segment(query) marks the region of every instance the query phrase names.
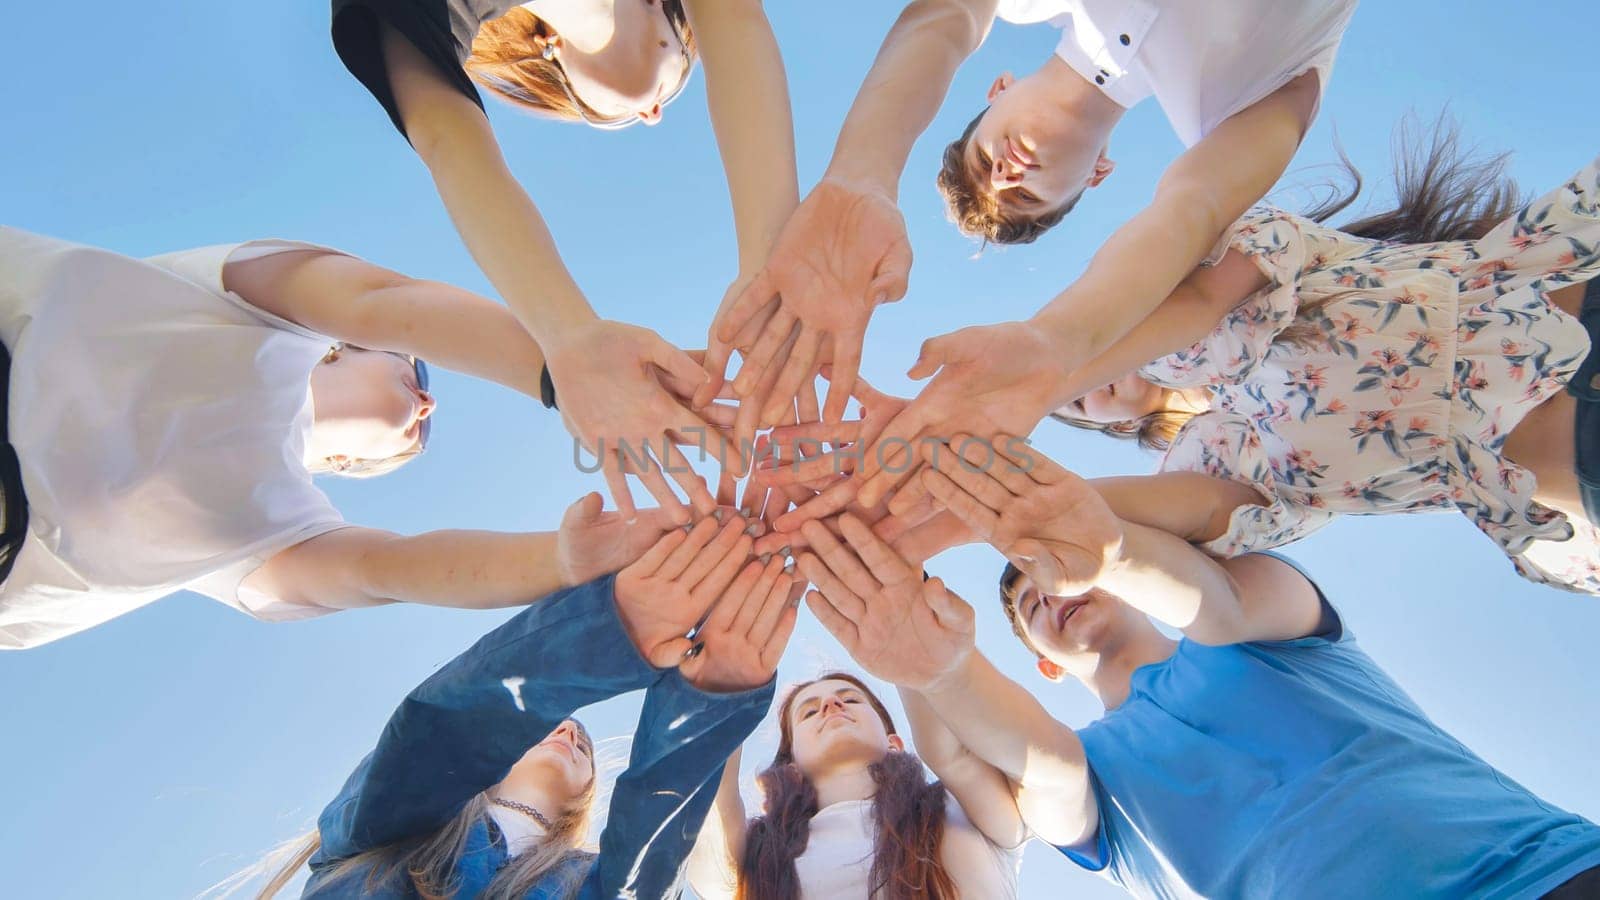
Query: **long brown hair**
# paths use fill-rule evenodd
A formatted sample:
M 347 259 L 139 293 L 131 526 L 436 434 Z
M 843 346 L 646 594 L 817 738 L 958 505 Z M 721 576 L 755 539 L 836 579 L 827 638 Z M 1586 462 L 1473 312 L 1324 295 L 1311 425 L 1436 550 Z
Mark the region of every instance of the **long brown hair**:
M 457 866 L 464 854 L 473 827 L 488 817 L 489 799 L 482 792 L 467 802 L 463 809 L 439 830 L 412 840 L 398 842 L 339 861 L 325 877 L 329 881 L 360 878 L 359 894 L 369 894 L 403 877 L 423 900 L 451 900 L 458 889 Z M 548 834 L 537 845 L 508 860 L 480 896 L 484 900 L 521 900 L 550 870 L 571 859 L 590 855 L 583 848 L 591 823 L 599 781 L 597 774 L 567 809 L 553 821 Z M 284 852 L 288 856 L 257 895 L 257 900 L 271 900 L 321 848 L 321 834 L 313 830 Z M 576 866 L 561 891 L 570 897 L 580 885 L 584 870 Z M 580 725 L 583 740 L 592 748 L 592 741 Z
M 632 115 L 608 116 L 600 113 L 578 98 L 559 62 L 546 52 L 555 34 L 548 24 L 524 7 L 514 6 L 501 16 L 483 23 L 473 40 L 470 54 L 463 67 L 475 82 L 508 102 L 544 116 L 565 121 L 583 121 L 599 125 L 611 125 L 631 120 Z M 692 61 L 696 53 L 694 39 L 681 0 L 660 0 L 663 9 Z M 678 87 L 689 79 L 690 70 L 686 65 Z
M 1481 156 L 1472 148 L 1463 148 L 1459 126 L 1445 110 L 1429 125 L 1421 126 L 1414 115 L 1405 116 L 1395 130 L 1393 172 L 1396 207 L 1335 226 L 1338 230 L 1357 237 L 1386 242 L 1418 244 L 1479 239 L 1526 203 L 1520 189 L 1506 171 L 1510 153 Z M 1051 414 L 1060 422 L 1122 438 L 1133 438 L 1145 449 L 1165 451 L 1194 414 L 1162 411 L 1128 422 L 1096 423 L 1063 414 Z M 1365 184 L 1360 172 L 1336 140 L 1335 149 L 1347 187 L 1331 184 L 1331 195 L 1300 214 L 1321 224 L 1353 205 Z M 1277 336 L 1274 343 L 1306 347 L 1320 346 L 1324 336 L 1317 312 L 1329 303 L 1357 292 L 1351 290 L 1300 304 L 1295 320 Z
M 959 892 L 944 866 L 940 852 L 945 824 L 945 790 L 941 782 L 928 782 L 920 760 L 911 753 L 891 751 L 868 768 L 876 787 L 873 804 L 875 835 L 868 896 L 876 900 L 956 900 Z M 890 735 L 897 733 L 889 711 L 861 679 L 847 672 L 831 672 L 793 687 L 779 706 L 780 743 L 771 765 L 756 779 L 764 792 L 763 814 L 749 823 L 743 855 L 738 864 L 737 900 L 799 900 L 800 888 L 795 861 L 807 848 L 811 818 L 819 811 L 816 788 L 794 761 L 790 710 L 800 690 L 823 680 L 847 681 L 862 692 Z

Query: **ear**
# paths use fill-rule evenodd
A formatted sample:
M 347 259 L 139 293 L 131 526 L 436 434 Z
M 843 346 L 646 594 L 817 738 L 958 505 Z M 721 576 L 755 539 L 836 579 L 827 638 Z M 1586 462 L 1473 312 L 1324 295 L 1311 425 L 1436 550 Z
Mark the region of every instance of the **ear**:
M 1006 90 L 1014 84 L 1015 80 L 1010 72 L 1004 72 L 995 79 L 986 95 L 987 101 L 991 103 Z
M 1113 172 L 1115 165 L 1114 161 L 1107 157 L 1103 149 L 1096 161 L 1091 175 L 1087 183 L 1087 187 L 1097 187 Z
M 1065 676 L 1065 671 L 1061 667 L 1049 660 L 1042 657 L 1038 659 L 1036 664 L 1038 672 L 1046 679 L 1053 682 L 1061 682 Z
M 905 748 L 904 740 L 897 734 L 895 735 L 889 735 L 888 740 L 891 749 L 898 752 L 904 752 Z

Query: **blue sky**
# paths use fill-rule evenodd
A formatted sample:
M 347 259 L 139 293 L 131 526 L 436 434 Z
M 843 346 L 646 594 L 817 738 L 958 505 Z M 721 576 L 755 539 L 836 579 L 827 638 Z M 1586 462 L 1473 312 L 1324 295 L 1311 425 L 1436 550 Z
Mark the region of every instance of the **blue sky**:
M 0 831 L 0 864 L 9 897 L 189 897 L 309 824 L 373 741 L 394 704 L 419 680 L 505 616 L 393 607 L 290 625 L 263 625 L 201 598 L 180 595 L 53 646 L 0 655 L 0 771 L 8 773 Z M 490 291 L 453 232 L 423 168 L 331 51 L 322 3 L 134 3 L 14 4 L 0 38 L 0 215 L 8 224 L 139 255 L 271 235 L 329 244 L 411 274 Z M 1445 728 L 1522 783 L 1564 808 L 1600 819 L 1600 783 L 1591 770 L 1600 732 L 1591 661 L 1600 603 L 1522 582 L 1495 548 L 1459 516 L 1342 520 L 1294 548 L 1371 652 Z M 1492 150 L 1515 150 L 1514 173 L 1534 192 L 1556 185 L 1600 150 L 1600 128 L 1585 104 L 1596 64 L 1565 36 L 1593 32 L 1600 15 L 1587 0 L 1518 5 L 1472 2 L 1368 3 L 1356 12 L 1319 115 L 1295 165 L 1302 181 L 1331 159 L 1334 132 L 1369 177 L 1387 173 L 1391 127 L 1410 110 L 1428 119 L 1448 104 L 1469 138 Z M 735 266 L 730 214 L 697 77 L 660 126 L 612 134 L 533 120 L 490 104 L 509 161 L 552 223 L 569 265 L 601 314 L 647 325 L 685 347 L 697 346 Z M 882 389 L 903 394 L 920 340 L 964 325 L 1025 316 L 1070 281 L 1105 235 L 1139 208 L 1179 146 L 1152 102 L 1132 111 L 1110 146 L 1119 168 L 1058 230 L 1036 244 L 981 255 L 945 222 L 932 182 L 939 151 L 981 105 L 983 91 L 998 71 L 1030 72 L 1054 46 L 1053 30 L 1000 25 L 959 75 L 945 108 L 911 157 L 901 194 L 917 257 L 908 298 L 879 312 L 869 332 L 863 373 Z M 506 390 L 439 372 L 440 409 L 429 454 L 392 477 L 326 485 L 350 521 L 410 533 L 436 528 L 552 529 L 566 504 L 602 482 L 572 469 L 571 444 L 554 415 Z M 899 4 L 773 0 L 768 4 L 791 79 L 803 186 L 823 170 L 842 116 Z M 929 565 L 980 609 L 980 646 L 1067 723 L 1084 724 L 1099 712 L 1085 690 L 1040 681 L 996 610 L 993 584 L 1002 560 L 986 547 L 955 550 Z M 1154 461 L 1126 445 L 1045 423 L 1035 443 L 1086 475 L 1147 471 Z M 1024 897 L 1121 896 L 1039 845 L 1024 860 Z M 815 622 L 804 617 L 780 677 L 796 679 L 847 659 Z M 638 705 L 625 697 L 584 715 L 599 737 L 627 731 Z M 763 728 L 748 760 L 769 759 L 774 736 Z

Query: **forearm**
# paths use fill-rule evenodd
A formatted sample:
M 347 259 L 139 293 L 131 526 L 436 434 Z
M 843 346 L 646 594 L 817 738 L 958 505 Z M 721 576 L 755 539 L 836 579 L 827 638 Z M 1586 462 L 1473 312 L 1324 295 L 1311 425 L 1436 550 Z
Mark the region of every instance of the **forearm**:
M 975 826 L 996 845 L 1013 848 L 1026 839 L 1027 832 L 1020 816 L 1011 782 L 997 769 L 968 750 L 940 718 L 928 700 L 914 690 L 898 689 L 910 728 L 916 753 L 952 795 Z
M 711 813 L 707 818 L 690 855 L 687 873 L 689 883 L 697 895 L 708 900 L 736 897 L 738 861 L 743 855 L 747 818 L 739 783 L 743 747 L 733 752 L 725 762 Z
M 799 203 L 791 107 L 780 49 L 759 0 L 690 0 L 686 6 L 706 74 L 707 102 L 727 178 L 736 231 L 741 275 L 759 271 L 780 229 Z
M 438 367 L 492 381 L 537 399 L 540 395 L 539 375 L 545 361 L 541 348 L 507 307 L 472 292 L 443 283 L 406 279 L 374 289 L 356 299 L 361 311 L 359 335 L 329 335 L 367 347 L 410 354 Z
M 996 0 L 918 0 L 907 5 L 886 38 L 844 122 L 825 177 L 871 185 L 897 197 L 899 179 L 915 141 L 932 121 L 944 100 L 957 69 L 980 45 L 995 17 Z
M 921 694 L 957 743 L 1016 783 L 1033 788 L 1051 785 L 1061 787 L 1087 786 L 1087 765 L 1081 742 L 1072 730 L 1052 717 L 1031 693 L 1003 675 L 980 653 L 974 649 L 958 671 Z
M 1234 510 L 1243 505 L 1262 505 L 1264 498 L 1253 489 L 1237 482 L 1200 473 L 1175 471 L 1138 476 L 1119 476 L 1094 479 L 1090 482 L 1118 518 L 1125 522 L 1161 530 L 1188 542 L 1203 543 L 1214 539 L 1226 532 Z
M 441 530 L 408 537 L 396 536 L 366 551 L 356 562 L 367 595 L 392 601 L 468 609 L 488 609 L 521 606 L 568 586 L 557 560 L 557 536 L 556 532 L 522 533 L 458 530 Z
M 944 723 L 928 700 L 916 691 L 901 687 L 897 688 L 912 736 L 912 742 L 920 759 L 938 776 L 942 778 L 941 769 L 947 770 L 970 753 L 956 736 Z
M 1070 371 L 1066 378 L 1063 394 L 1068 401 L 1074 400 L 1098 388 L 1116 381 L 1154 361 L 1190 347 L 1207 336 L 1221 318 L 1200 293 L 1186 284 L 1180 284 L 1172 293 L 1130 331 L 1089 362 Z
M 1228 573 L 1218 563 L 1180 537 L 1160 529 L 1129 523 L 1125 527 L 1120 557 L 1108 567 L 1096 585 L 1153 618 L 1207 643 L 1228 642 L 1217 638 L 1229 638 L 1238 633 L 1240 606 L 1238 588 Z

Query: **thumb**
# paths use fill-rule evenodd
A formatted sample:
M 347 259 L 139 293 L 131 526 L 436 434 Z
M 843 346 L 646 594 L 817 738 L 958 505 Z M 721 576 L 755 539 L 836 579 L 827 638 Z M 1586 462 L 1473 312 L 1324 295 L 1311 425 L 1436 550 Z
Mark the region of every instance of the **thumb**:
M 768 270 L 763 268 L 740 292 L 717 324 L 716 336 L 718 340 L 730 344 L 736 341 L 747 323 L 766 303 L 775 293 Z
M 684 637 L 677 637 L 662 642 L 649 649 L 644 655 L 653 667 L 660 669 L 674 668 L 683 660 L 684 656 L 693 646 L 693 642 Z
M 874 277 L 869 286 L 868 297 L 876 305 L 900 300 L 906 295 L 912 260 L 912 251 L 909 243 L 902 240 L 892 245 L 878 264 Z
M 669 375 L 685 384 L 698 387 L 710 376 L 689 354 L 656 335 L 652 334 L 652 339 L 647 350 L 647 360 L 665 370 Z
M 907 374 L 911 379 L 918 380 L 929 378 L 950 361 L 954 335 L 943 335 L 924 341 L 920 349 L 918 358 Z
M 1072 596 L 1088 590 L 1094 583 L 1092 573 L 1074 570 L 1081 567 L 1070 566 L 1055 552 L 1036 539 L 1024 539 L 1016 542 L 1007 556 L 1044 593 L 1059 596 Z
M 569 506 L 563 517 L 563 523 L 572 526 L 580 526 L 593 522 L 601 515 L 604 505 L 604 497 L 598 492 L 590 492 L 577 500 Z
M 965 633 L 974 631 L 975 615 L 971 606 L 948 589 L 939 577 L 932 577 L 924 584 L 924 593 L 929 607 L 936 619 L 943 627 L 956 632 Z

